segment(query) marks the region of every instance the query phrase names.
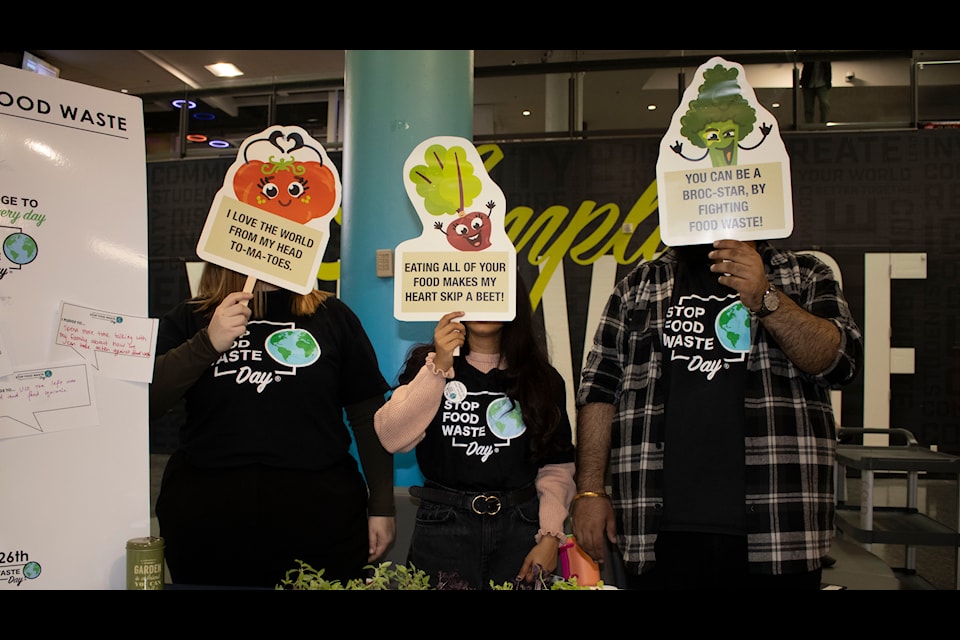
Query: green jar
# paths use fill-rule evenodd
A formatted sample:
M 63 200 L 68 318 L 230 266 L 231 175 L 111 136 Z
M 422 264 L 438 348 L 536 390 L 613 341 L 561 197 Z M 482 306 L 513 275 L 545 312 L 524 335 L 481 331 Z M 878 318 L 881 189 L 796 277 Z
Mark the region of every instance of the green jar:
M 130 538 L 126 545 L 127 569 L 127 590 L 163 590 L 165 581 L 164 558 L 164 541 L 162 537 L 151 537 Z

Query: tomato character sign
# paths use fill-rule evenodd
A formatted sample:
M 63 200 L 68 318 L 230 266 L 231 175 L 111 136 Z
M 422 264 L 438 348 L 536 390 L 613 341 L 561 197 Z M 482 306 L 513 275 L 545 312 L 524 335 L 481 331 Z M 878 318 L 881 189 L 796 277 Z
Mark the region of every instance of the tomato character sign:
M 307 293 L 316 287 L 316 279 L 329 237 L 329 227 L 341 204 L 341 185 L 338 172 L 321 145 L 301 128 L 276 126 L 245 139 L 236 160 L 227 171 L 222 188 L 218 192 L 198 243 L 197 252 L 202 259 L 298 293 Z
M 309 149 L 297 134 L 293 134 L 297 146 L 291 148 L 288 155 L 270 155 L 266 161 L 254 159 L 247 161 L 237 169 L 233 179 L 234 190 L 239 200 L 302 224 L 332 213 L 338 196 L 338 187 L 336 178 L 330 167 L 317 160 L 299 161 L 297 157 L 299 151 Z

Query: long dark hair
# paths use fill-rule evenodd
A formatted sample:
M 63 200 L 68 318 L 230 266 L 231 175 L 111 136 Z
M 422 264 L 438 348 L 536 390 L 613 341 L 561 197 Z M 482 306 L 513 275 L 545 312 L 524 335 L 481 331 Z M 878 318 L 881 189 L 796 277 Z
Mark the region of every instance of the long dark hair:
M 242 291 L 247 281 L 248 276 L 207 261 L 204 265 L 196 296 L 190 302 L 196 306 L 197 310 L 208 317 L 212 317 L 213 313 L 226 296 L 233 292 Z M 307 294 L 291 294 L 290 311 L 296 316 L 311 316 L 327 298 L 333 296 L 328 292 L 315 289 Z M 254 297 L 249 305 L 252 311 L 252 318 L 259 319 L 266 317 L 266 295 L 258 286 L 254 291 Z
M 562 413 L 565 408 L 565 399 L 562 394 L 564 387 L 548 356 L 543 337 L 538 334 L 528 291 L 519 274 L 516 279 L 516 312 L 513 321 L 504 322 L 500 336 L 500 360 L 506 363 L 506 368 L 500 371 L 507 396 L 520 403 L 525 426 L 531 430 L 531 456 L 534 461 L 540 461 L 563 448 L 560 443 L 568 443 L 568 439 L 558 438 Z M 397 379 L 400 385 L 408 384 L 423 367 L 428 353 L 436 350 L 433 342 L 414 345 L 410 350 L 404 367 Z M 454 364 L 469 353 L 469 331 L 466 340 Z

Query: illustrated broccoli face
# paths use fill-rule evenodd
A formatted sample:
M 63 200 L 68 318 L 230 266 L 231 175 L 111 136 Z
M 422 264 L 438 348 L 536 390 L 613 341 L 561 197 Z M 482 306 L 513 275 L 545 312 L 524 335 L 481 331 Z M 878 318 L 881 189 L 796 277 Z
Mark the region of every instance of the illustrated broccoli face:
M 728 148 L 731 144 L 736 144 L 739 139 L 739 127 L 733 120 L 728 120 L 721 122 L 712 122 L 707 124 L 698 134 L 704 145 L 697 145 L 710 149 L 721 149 Z

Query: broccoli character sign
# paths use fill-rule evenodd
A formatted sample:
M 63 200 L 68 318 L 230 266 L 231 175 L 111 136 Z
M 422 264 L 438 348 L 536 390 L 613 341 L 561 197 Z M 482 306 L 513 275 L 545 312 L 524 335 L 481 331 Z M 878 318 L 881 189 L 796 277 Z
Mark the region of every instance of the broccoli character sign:
M 689 86 L 661 144 L 657 167 L 657 181 L 661 239 L 669 246 L 706 244 L 718 239 L 758 240 L 788 237 L 793 229 L 792 193 L 789 159 L 775 118 L 758 103 L 740 65 L 715 56 L 697 70 L 696 81 Z

